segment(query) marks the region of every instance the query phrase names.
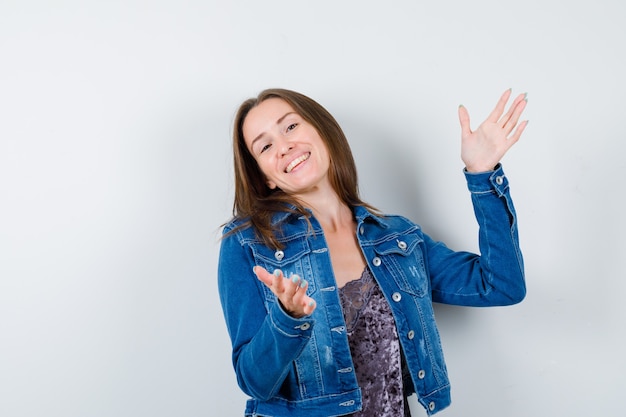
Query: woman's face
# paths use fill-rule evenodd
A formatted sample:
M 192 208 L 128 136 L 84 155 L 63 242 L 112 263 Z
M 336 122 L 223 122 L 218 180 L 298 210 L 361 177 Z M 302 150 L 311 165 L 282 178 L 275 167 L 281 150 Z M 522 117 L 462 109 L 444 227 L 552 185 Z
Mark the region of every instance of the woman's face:
M 331 187 L 327 176 L 330 164 L 330 157 L 326 146 L 316 129 L 302 118 L 287 102 L 279 98 L 269 98 L 250 110 L 244 121 L 242 129 L 246 146 L 256 160 L 265 177 L 267 185 L 272 189 L 279 188 L 288 194 L 296 196 L 303 195 L 319 190 L 324 187 Z

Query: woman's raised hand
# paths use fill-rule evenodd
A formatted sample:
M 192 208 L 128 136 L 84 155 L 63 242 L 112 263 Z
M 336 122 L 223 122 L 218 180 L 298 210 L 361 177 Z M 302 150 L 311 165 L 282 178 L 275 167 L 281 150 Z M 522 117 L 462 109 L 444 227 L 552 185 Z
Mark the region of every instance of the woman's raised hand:
M 310 297 L 306 293 L 308 282 L 297 275 L 292 275 L 289 277 L 285 277 L 280 269 L 276 269 L 273 274 L 269 272 L 261 266 L 255 266 L 253 270 L 259 280 L 265 284 L 277 297 L 285 311 L 294 318 L 300 318 L 312 314 L 316 307 L 315 301 Z
M 463 105 L 459 106 L 459 118 L 461 126 L 462 143 L 461 148 L 461 156 L 468 172 L 481 172 L 493 170 L 510 147 L 518 141 L 528 122 L 527 120 L 517 123 L 527 103 L 526 94 L 521 94 L 516 97 L 507 112 L 504 113 L 506 104 L 511 96 L 511 89 L 508 89 L 500 98 L 495 108 L 486 120 L 473 132 L 470 127 L 469 113 Z

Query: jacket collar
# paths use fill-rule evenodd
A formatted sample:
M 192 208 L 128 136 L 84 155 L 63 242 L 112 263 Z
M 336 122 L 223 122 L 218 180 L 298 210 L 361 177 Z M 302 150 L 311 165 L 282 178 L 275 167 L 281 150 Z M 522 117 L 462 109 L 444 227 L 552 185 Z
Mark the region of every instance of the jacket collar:
M 389 224 L 386 218 L 383 216 L 372 213 L 363 206 L 356 206 L 352 208 L 358 226 L 364 223 L 375 223 L 384 228 L 388 228 Z M 275 213 L 272 218 L 271 225 L 274 227 L 281 223 L 286 222 L 295 217 L 304 219 L 303 218 L 302 214 L 285 211 Z M 295 206 L 289 204 L 288 209 L 295 209 Z M 306 209 L 310 216 L 313 217 L 312 212 L 308 209 Z

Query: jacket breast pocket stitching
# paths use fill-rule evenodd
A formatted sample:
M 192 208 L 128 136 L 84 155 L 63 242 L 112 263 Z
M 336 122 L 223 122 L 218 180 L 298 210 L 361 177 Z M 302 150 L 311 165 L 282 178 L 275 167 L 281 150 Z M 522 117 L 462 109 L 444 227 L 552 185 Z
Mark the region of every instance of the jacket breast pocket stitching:
M 422 239 L 407 236 L 396 239 L 374 249 L 380 256 L 384 265 L 389 269 L 393 278 L 402 291 L 422 297 L 428 292 L 428 280 L 425 269 L 423 255 L 419 245 Z M 400 241 L 405 242 L 402 238 L 406 238 L 407 246 L 404 250 L 395 242 Z

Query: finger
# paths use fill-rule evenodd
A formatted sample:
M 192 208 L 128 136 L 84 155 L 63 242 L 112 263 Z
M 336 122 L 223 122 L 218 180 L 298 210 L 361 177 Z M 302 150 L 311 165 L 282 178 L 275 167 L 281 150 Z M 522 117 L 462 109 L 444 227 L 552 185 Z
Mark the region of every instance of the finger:
M 260 281 L 264 283 L 266 286 L 271 288 L 272 285 L 275 277 L 264 268 L 258 265 L 253 267 L 253 271 L 254 273 Z
M 271 273 L 272 279 L 272 284 L 269 289 L 280 299 L 282 300 L 287 292 L 288 286 L 289 285 L 285 285 L 285 277 L 280 269 L 275 269 L 272 275 Z M 291 297 L 291 295 L 288 296 Z
M 528 124 L 528 120 L 525 120 L 520 123 L 515 130 L 515 131 L 512 136 L 508 138 L 508 142 L 511 143 L 509 147 L 516 143 L 520 138 L 523 132 L 527 126 Z
M 500 119 L 499 124 L 502 128 L 505 128 L 515 113 L 520 103 L 524 102 L 526 98 L 526 92 L 517 96 L 510 107 L 507 113 Z M 519 119 L 519 114 L 517 115 L 518 119 Z M 507 133 L 510 133 L 510 129 Z M 515 123 L 518 121 L 516 119 Z M 512 127 L 509 128 L 512 129 Z
M 494 109 L 486 120 L 495 123 L 497 123 L 504 110 L 506 104 L 509 99 L 513 89 L 509 89 L 504 92 L 500 98 Z
M 291 312 L 296 306 L 298 311 L 302 311 L 305 315 L 309 315 L 316 309 L 316 302 L 306 294 L 308 287 L 308 282 L 300 278 L 296 273 L 287 278 L 280 269 L 276 269 L 273 273 L 269 273 L 267 270 L 260 266 L 254 266 L 253 271 L 259 280 L 265 284 L 277 297 L 285 308 Z
M 293 302 L 297 305 L 301 305 L 303 302 L 303 297 L 306 297 L 306 289 L 308 286 L 308 282 L 305 280 L 301 280 L 296 283 L 295 281 L 294 283 L 295 289 L 293 297 Z
M 458 110 L 458 114 L 461 127 L 461 133 L 462 137 L 465 137 L 471 135 L 470 121 L 469 114 L 466 108 L 462 105 L 460 105 Z
M 284 281 L 284 287 L 285 295 L 290 298 L 293 298 L 300 288 L 301 284 L 307 281 L 302 280 L 299 275 L 295 274 L 291 274 L 289 278 L 285 277 Z
M 303 311 L 306 315 L 311 314 L 315 308 L 316 304 L 314 300 L 306 294 L 308 287 L 308 283 L 306 280 L 302 280 L 299 285 L 299 287 L 296 293 L 293 298 L 294 304 L 302 307 Z
M 316 307 L 317 306 L 315 300 L 305 294 L 303 297 L 303 304 L 302 302 L 303 308 L 303 312 L 307 315 L 308 315 L 312 314 Z
M 515 106 L 515 107 L 511 109 L 512 113 L 509 119 L 503 127 L 505 131 L 506 135 L 509 135 L 512 130 L 514 129 L 518 122 L 520 117 L 526 106 L 527 102 L 525 97 L 519 101 Z
M 253 271 L 259 280 L 265 284 L 278 298 L 282 297 L 286 290 L 286 286 L 284 281 L 288 281 L 283 278 L 283 274 L 280 269 L 276 269 L 271 273 L 270 273 L 262 267 L 258 266 L 254 266 Z M 290 297 L 293 296 L 293 291 L 290 295 Z
M 311 315 L 314 311 L 316 307 L 316 301 L 309 297 L 307 297 L 308 299 L 306 302 L 306 303 L 303 310 L 306 315 Z

